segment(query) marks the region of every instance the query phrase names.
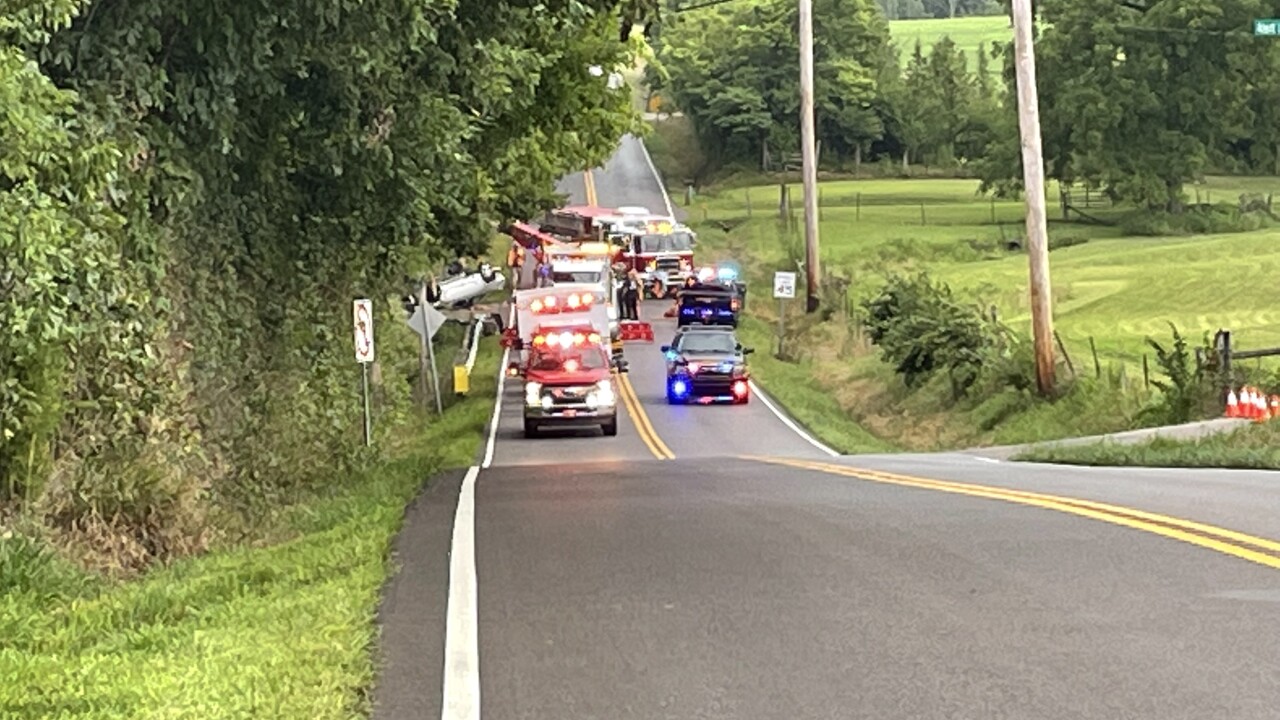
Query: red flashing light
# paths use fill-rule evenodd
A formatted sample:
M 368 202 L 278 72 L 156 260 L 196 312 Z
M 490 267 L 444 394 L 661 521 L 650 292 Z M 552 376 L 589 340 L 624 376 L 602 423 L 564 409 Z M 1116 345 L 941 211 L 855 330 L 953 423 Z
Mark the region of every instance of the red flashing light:
M 579 368 L 579 363 L 575 360 L 572 359 L 565 361 L 564 366 L 565 371 L 570 372 L 576 372 Z
M 701 364 L 696 362 L 688 363 L 688 369 L 691 374 L 695 374 L 701 369 Z
M 548 314 L 566 311 L 578 311 L 588 309 L 595 303 L 594 293 L 574 293 L 566 296 L 558 297 L 553 295 L 531 301 L 530 310 L 536 314 Z
M 588 343 L 597 344 L 602 341 L 599 333 L 592 332 L 588 333 L 580 331 L 574 332 L 553 330 L 535 335 L 533 339 L 534 345 L 538 346 L 559 347 L 564 348 L 574 346 L 581 346 Z
M 734 383 L 732 388 L 734 395 L 740 398 L 746 396 L 749 388 L 747 382 L 739 380 Z

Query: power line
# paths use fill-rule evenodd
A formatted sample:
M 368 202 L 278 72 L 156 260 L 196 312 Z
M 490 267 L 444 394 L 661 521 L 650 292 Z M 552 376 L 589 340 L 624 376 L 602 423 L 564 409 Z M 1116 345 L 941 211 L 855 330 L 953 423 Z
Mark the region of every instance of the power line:
M 688 6 L 680 7 L 673 9 L 673 12 L 678 13 L 686 12 L 708 8 L 735 1 L 736 0 L 706 0 L 705 2 L 697 3 Z

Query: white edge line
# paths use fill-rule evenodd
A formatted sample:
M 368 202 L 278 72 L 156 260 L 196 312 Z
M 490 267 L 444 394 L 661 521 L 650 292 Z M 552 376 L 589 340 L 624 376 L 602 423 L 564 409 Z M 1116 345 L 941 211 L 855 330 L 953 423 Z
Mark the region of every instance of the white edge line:
M 752 390 L 771 412 L 785 425 L 803 439 L 821 451 L 832 457 L 840 457 L 839 453 L 816 439 L 798 425 L 773 403 L 754 380 L 748 380 L 749 384 Z
M 1001 464 L 1001 461 L 997 459 L 981 456 L 972 456 L 975 460 L 987 463 L 994 464 Z
M 754 380 L 748 381 L 752 390 L 772 413 L 785 425 L 803 439 L 824 453 L 832 457 L 840 457 L 839 453 L 817 440 L 793 421 L 772 402 Z M 637 138 L 647 163 L 657 182 L 669 215 L 674 218 L 674 210 L 668 193 L 647 149 L 642 138 Z
M 474 548 L 475 513 L 474 508 L 474 490 L 479 468 L 472 465 L 465 475 L 460 489 L 454 522 L 451 548 L 443 684 L 442 720 L 480 720 L 480 685 L 478 647 L 477 579 Z
M 510 348 L 505 348 L 498 370 L 498 380 L 494 407 L 491 419 L 485 453 L 481 467 L 488 469 L 493 461 L 496 443 L 496 434 L 499 426 L 501 409 L 505 386 L 506 372 L 510 357 Z M 509 317 L 508 326 L 515 323 L 516 308 L 513 302 Z
M 674 213 L 674 209 L 662 178 L 655 166 L 644 142 L 643 138 L 636 136 L 646 161 L 651 171 L 654 176 L 666 207 L 668 216 L 674 221 L 675 217 Z

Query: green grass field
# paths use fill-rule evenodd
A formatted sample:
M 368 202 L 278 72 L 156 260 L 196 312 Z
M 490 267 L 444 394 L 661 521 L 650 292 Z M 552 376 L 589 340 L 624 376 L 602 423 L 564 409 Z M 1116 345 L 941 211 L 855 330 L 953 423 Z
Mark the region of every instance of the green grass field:
M 1232 329 L 1239 348 L 1280 346 L 1280 313 L 1270 281 L 1280 269 L 1280 230 L 1187 237 L 1124 237 L 1118 227 L 1052 220 L 1050 231 L 1055 322 L 1075 374 L 1092 382 L 1095 371 L 1091 339 L 1106 381 L 1137 390 L 1122 402 L 1085 383 L 1076 399 L 1012 414 L 987 432 L 975 432 L 973 417 L 951 414 L 929 393 L 909 395 L 854 330 L 831 323 L 816 330 L 819 341 L 798 366 L 778 363 L 819 383 L 822 393 L 808 387 L 810 408 L 790 408 L 819 427 L 841 412 L 881 439 L 912 448 L 931 449 L 978 442 L 1027 442 L 1122 429 L 1149 395 L 1143 379 L 1143 355 L 1154 361 L 1146 338 L 1169 342 L 1169 321 L 1194 342 L 1220 327 Z M 1006 246 L 1023 235 L 1023 204 L 977 197 L 975 180 L 861 180 L 822 183 L 820 234 L 824 269 L 850 279 L 850 298 L 858 301 L 876 290 L 889 271 L 926 270 L 984 306 L 996 305 L 1002 320 L 1021 332 L 1029 332 L 1028 270 L 1025 252 Z M 795 209 L 796 225 L 787 233 L 778 219 L 778 186 L 730 190 L 700 197 L 690 209 L 691 220 L 704 235 L 707 259 L 736 258 L 748 262 L 753 285 L 766 289 L 773 270 L 790 269 L 801 247 L 800 208 Z M 1230 204 L 1240 193 L 1280 190 L 1280 178 L 1213 178 L 1198 187 L 1202 198 Z M 757 301 L 751 306 L 761 325 L 745 330 L 756 344 L 772 344 L 774 305 Z M 865 437 L 849 429 L 836 433 L 846 439 L 843 450 L 873 449 Z M 1089 213 L 1112 220 L 1123 215 L 1125 209 L 1097 207 Z M 1056 187 L 1049 187 L 1050 217 L 1061 217 Z M 918 416 L 909 433 L 901 432 L 903 411 Z M 764 366 L 761 375 L 768 389 L 772 369 Z M 799 206 L 800 187 L 792 187 L 793 202 Z M 787 403 L 787 389 L 773 390 Z M 778 377 L 783 385 L 803 380 Z
M 894 44 L 898 47 L 904 62 L 911 52 L 916 42 L 920 41 L 926 55 L 933 44 L 948 35 L 965 54 L 970 70 L 976 70 L 979 48 L 985 45 L 988 53 L 994 45 L 1006 43 L 1012 40 L 1012 33 L 1007 16 L 1001 15 L 945 19 L 896 20 L 890 22 L 890 31 Z M 998 75 L 1000 71 L 999 63 L 993 63 L 989 66 L 992 73 Z
M 481 346 L 470 396 L 452 407 L 394 461 L 357 478 L 339 478 L 326 496 L 287 510 L 282 526 L 293 538 L 281 544 L 223 550 L 157 570 L 139 581 L 115 584 L 87 577 L 19 538 L 0 538 L 0 705 L 13 720 L 78 717 L 100 719 L 166 718 L 204 720 L 257 717 L 304 720 L 367 717 L 369 688 L 374 676 L 375 609 L 388 571 L 387 552 L 407 504 L 432 472 L 473 463 L 493 404 L 499 351 L 492 337 Z

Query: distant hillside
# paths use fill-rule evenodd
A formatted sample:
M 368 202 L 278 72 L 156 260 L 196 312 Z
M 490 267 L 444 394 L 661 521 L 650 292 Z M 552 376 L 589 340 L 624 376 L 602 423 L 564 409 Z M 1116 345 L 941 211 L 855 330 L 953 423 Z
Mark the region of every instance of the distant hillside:
M 971 70 L 976 68 L 979 45 L 985 43 L 988 50 L 994 45 L 1012 41 L 1012 33 L 1007 15 L 968 17 L 950 19 L 923 19 L 890 21 L 890 29 L 894 41 L 905 59 L 918 39 L 927 53 L 930 47 L 944 36 L 949 36 L 964 51 Z M 991 72 L 998 74 L 1000 70 L 999 64 L 992 63 Z

